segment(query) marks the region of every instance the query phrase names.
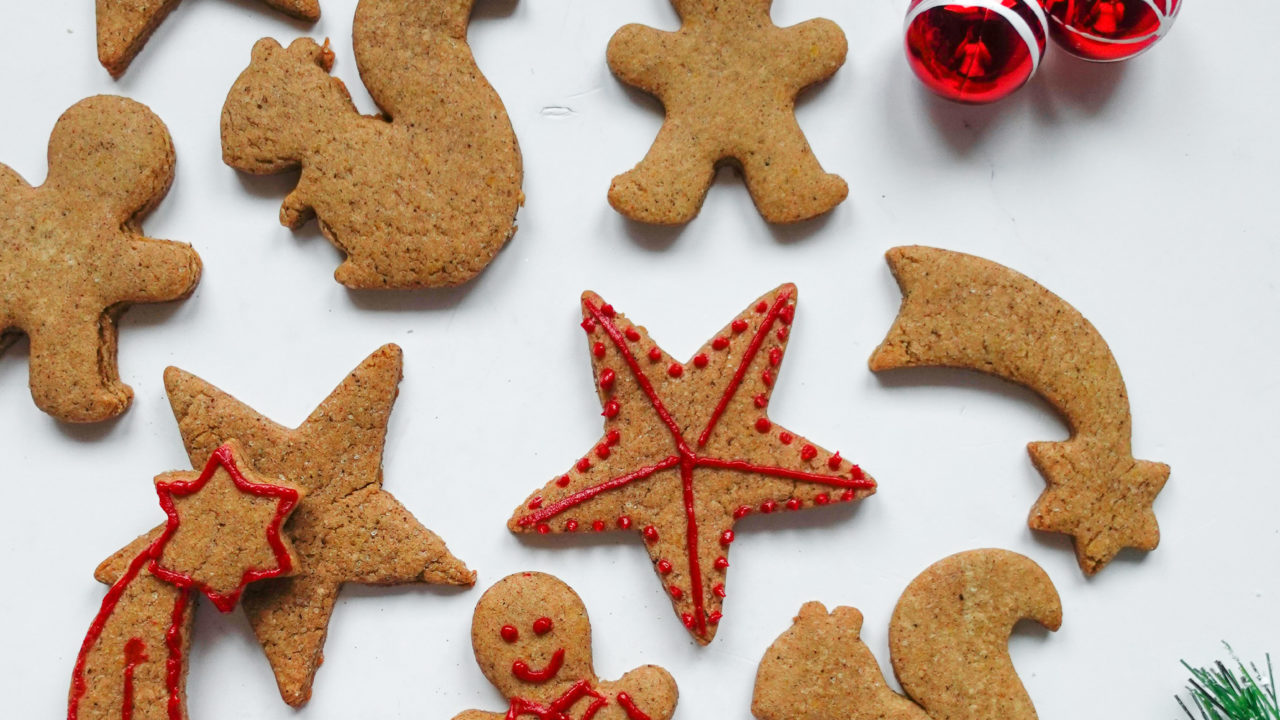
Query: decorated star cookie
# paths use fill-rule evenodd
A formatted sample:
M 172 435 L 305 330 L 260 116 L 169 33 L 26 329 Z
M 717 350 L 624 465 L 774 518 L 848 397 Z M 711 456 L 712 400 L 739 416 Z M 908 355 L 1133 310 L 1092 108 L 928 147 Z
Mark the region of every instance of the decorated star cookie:
M 1017 621 L 1030 618 L 1055 631 L 1061 625 L 1062 611 L 1056 590 L 1041 568 L 1024 556 L 1002 550 L 977 550 L 951 556 L 931 566 L 910 584 L 899 601 L 890 626 L 890 649 L 895 675 L 911 699 L 890 690 L 875 658 L 860 638 L 864 616 L 852 607 L 839 607 L 829 614 L 821 603 L 806 603 L 792 625 L 767 651 L 758 670 L 751 711 L 762 720 L 1036 720 L 1033 705 L 1013 667 L 1007 648 L 1008 637 Z
M 132 390 L 118 379 L 116 319 L 128 304 L 167 301 L 188 296 L 202 271 L 199 257 L 188 245 L 143 237 L 139 221 L 162 200 L 172 182 L 175 162 L 172 141 L 163 123 L 145 105 L 117 96 L 95 96 L 75 104 L 59 119 L 49 140 L 47 182 L 31 188 L 13 171 L 0 163 L 0 350 L 23 332 L 30 338 L 30 388 L 37 406 L 51 415 L 66 422 L 97 422 L 122 414 L 132 401 Z
M 515 216 L 522 201 L 522 158 L 503 103 L 477 67 L 465 39 L 473 0 L 361 0 L 355 12 L 353 41 L 361 78 L 382 114 L 367 117 L 357 112 L 343 83 L 329 75 L 335 57 L 329 49 L 303 37 L 284 49 L 272 39 L 263 39 L 253 48 L 252 61 L 230 90 L 222 114 L 223 158 L 233 168 L 256 174 L 278 173 L 301 167 L 299 183 L 282 203 L 281 224 L 296 229 L 315 217 L 323 234 L 347 256 L 334 274 L 339 283 L 352 288 L 416 288 L 463 284 L 485 268 L 515 232 Z
M 96 0 L 98 51 L 100 62 L 115 78 L 121 76 L 152 34 L 170 12 L 176 7 L 181 0 Z M 261 0 L 267 4 L 295 18 L 314 21 L 321 15 L 318 0 Z
M 301 490 L 281 480 L 269 480 L 251 470 L 242 447 L 233 441 L 215 448 L 201 472 L 174 472 L 156 477 L 156 488 L 168 521 L 158 535 L 140 550 L 118 574 L 88 632 L 74 666 L 68 705 L 68 720 L 155 719 L 183 720 L 186 716 L 185 684 L 194 611 L 193 594 L 205 594 L 221 612 L 231 612 L 249 583 L 291 574 L 299 564 L 282 527 L 303 496 Z
M 1072 431 L 1066 442 L 1038 442 L 1027 445 L 1032 460 L 1048 485 L 1031 512 L 1029 523 L 1033 529 L 1072 535 L 1080 567 L 1090 575 L 1101 569 L 1125 546 L 1153 551 L 1160 538 L 1152 503 L 1170 475 L 1168 465 L 1134 459 L 1131 448 L 1131 416 L 1127 392 L 1118 365 L 1100 334 L 1076 309 L 1034 281 L 1010 269 L 979 257 L 932 248 L 915 246 L 890 249 L 886 257 L 904 295 L 897 321 L 869 361 L 874 372 L 906 367 L 939 366 L 975 369 L 1023 385 L 1041 395 L 1064 416 Z
M 804 88 L 832 76 L 845 61 L 847 45 L 843 32 L 832 21 L 820 19 L 781 29 L 770 18 L 771 0 L 671 0 L 683 23 L 676 33 L 633 24 L 621 28 L 610 41 L 607 57 L 610 68 L 621 81 L 656 96 L 665 106 L 666 119 L 648 154 L 634 169 L 613 179 L 608 201 L 619 213 L 641 222 L 681 225 L 697 216 L 718 164 L 731 163 L 740 168 L 758 210 L 768 222 L 783 223 L 808 219 L 831 210 L 848 196 L 847 184 L 838 176 L 826 173 L 817 160 L 794 116 L 795 98 Z
M 476 659 L 486 677 L 510 701 L 508 711 L 495 713 L 472 710 L 460 714 L 453 720 L 518 720 L 525 717 L 541 720 L 668 720 L 674 712 L 678 696 L 677 686 L 667 670 L 649 664 L 631 671 L 615 682 L 600 681 L 593 667 L 591 625 L 582 599 L 560 579 L 541 573 L 521 573 L 507 577 L 488 590 L 479 601 L 473 617 L 472 638 Z
M 568 471 L 529 497 L 508 522 L 513 532 L 548 534 L 632 529 L 640 534 L 678 615 L 699 643 L 710 643 L 720 619 L 734 523 L 749 514 L 791 511 L 862 499 L 874 492 L 875 482 L 856 465 L 771 422 L 766 411 L 783 357 L 795 311 L 796 286 L 784 285 L 755 302 L 685 363 L 676 362 L 649 339 L 648 334 L 589 291 L 582 296 L 583 319 L 605 421 L 605 433 L 598 443 Z
M 299 428 L 291 430 L 277 425 L 201 379 L 172 367 L 165 373 L 166 388 L 189 454 L 194 462 L 230 438 L 238 439 L 246 449 L 246 458 L 264 475 L 286 477 L 307 491 L 287 527 L 303 567 L 294 577 L 255 585 L 246 591 L 243 602 L 247 617 L 272 666 L 283 698 L 296 707 L 308 701 L 314 676 L 320 662 L 330 616 L 343 583 L 381 584 L 426 583 L 471 586 L 476 575 L 450 553 L 441 539 L 418 522 L 392 495 L 382 489 L 381 459 L 389 417 L 401 377 L 401 348 L 388 344 L 374 353 L 350 374 Z M 98 570 L 98 579 L 113 583 L 123 563 L 153 541 L 154 533 L 139 539 L 104 563 Z

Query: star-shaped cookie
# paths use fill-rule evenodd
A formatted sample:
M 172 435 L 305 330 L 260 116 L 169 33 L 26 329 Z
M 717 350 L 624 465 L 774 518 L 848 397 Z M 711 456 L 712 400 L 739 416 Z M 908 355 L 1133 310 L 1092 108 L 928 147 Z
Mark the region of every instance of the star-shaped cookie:
M 634 24 L 621 28 L 609 43 L 607 57 L 610 68 L 621 81 L 656 96 L 665 107 L 666 119 L 648 154 L 634 169 L 615 178 L 608 194 L 611 205 L 632 220 L 662 224 L 680 224 L 692 220 L 698 213 L 719 164 L 730 162 L 740 168 L 759 213 L 769 222 L 780 223 L 802 221 L 830 211 L 848 196 L 848 186 L 839 176 L 823 171 L 794 116 L 795 98 L 804 88 L 832 76 L 845 61 L 848 43 L 838 25 L 822 18 L 783 28 L 775 26 L 770 17 L 771 0 L 671 0 L 683 23 L 678 31 L 668 32 Z
M 344 380 L 301 426 L 293 430 L 277 425 L 212 385 L 182 370 L 170 367 L 165 376 L 167 391 L 190 457 L 198 463 L 226 440 L 237 439 L 246 450 L 246 459 L 263 475 L 284 477 L 307 492 L 285 527 L 302 565 L 295 576 L 257 583 L 246 590 L 241 603 L 273 668 L 283 699 L 296 707 L 308 701 L 315 672 L 321 662 L 328 622 L 341 586 L 347 582 L 384 585 L 422 582 L 464 586 L 474 585 L 475 574 L 450 553 L 441 539 L 419 523 L 393 496 L 382 489 L 381 461 L 388 420 L 401 378 L 402 352 L 396 345 L 387 345 L 372 354 Z M 120 573 L 119 568 L 155 535 L 140 538 L 98 568 L 98 579 L 112 582 Z
M 785 284 L 751 305 L 685 363 L 676 362 L 649 339 L 648 334 L 589 291 L 582 296 L 583 319 L 605 421 L 604 437 L 566 473 L 548 483 L 517 508 L 508 525 L 513 532 L 543 534 L 633 529 L 639 532 L 679 617 L 700 644 L 710 643 L 720 619 L 734 522 L 749 514 L 790 511 L 861 499 L 875 492 L 875 482 L 856 465 L 771 422 L 766 410 L 780 368 L 795 311 L 796 287 Z
M 121 76 L 152 34 L 170 12 L 176 8 L 180 0 L 96 0 L 98 53 L 101 64 L 115 77 Z M 320 17 L 319 0 L 261 0 L 267 4 L 295 18 L 314 21 Z
M 48 147 L 48 174 L 45 184 L 32 188 L 10 169 L 0 163 L 0 350 L 23 332 L 30 338 L 30 388 L 37 407 L 65 422 L 98 422 L 124 413 L 132 400 L 132 390 L 119 380 L 116 356 L 118 335 L 115 321 L 128 304 L 175 300 L 191 293 L 200 277 L 201 261 L 193 249 L 185 244 L 148 238 L 141 234 L 140 220 L 165 196 L 173 178 L 175 157 L 172 141 L 163 123 L 144 105 L 122 97 L 97 95 L 79 102 L 64 113 L 53 130 Z

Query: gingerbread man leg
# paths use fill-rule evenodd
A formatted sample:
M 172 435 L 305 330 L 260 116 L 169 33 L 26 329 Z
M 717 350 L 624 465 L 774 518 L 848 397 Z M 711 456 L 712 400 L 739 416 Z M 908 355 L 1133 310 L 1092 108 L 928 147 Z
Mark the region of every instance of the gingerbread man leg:
M 759 123 L 760 140 L 750 150 L 739 156 L 748 188 L 758 209 L 767 221 L 774 223 L 790 223 L 809 219 L 827 212 L 846 199 L 849 190 L 846 182 L 837 175 L 826 172 L 819 163 L 794 117 L 791 107 L 778 112 L 773 122 Z
M 71 308 L 52 312 L 47 320 L 27 329 L 30 339 L 30 388 L 33 399 L 40 409 L 60 419 L 72 422 L 98 422 L 119 414 L 130 404 L 133 390 L 119 381 L 116 363 L 116 332 L 114 320 L 109 314 L 97 315 Z
M 648 223 L 674 225 L 686 223 L 697 216 L 715 173 L 715 165 L 706 160 L 706 155 L 698 146 L 698 139 L 681 121 L 669 119 L 663 126 L 647 155 L 634 169 L 615 178 L 609 192 L 609 202 L 617 211 L 634 220 Z

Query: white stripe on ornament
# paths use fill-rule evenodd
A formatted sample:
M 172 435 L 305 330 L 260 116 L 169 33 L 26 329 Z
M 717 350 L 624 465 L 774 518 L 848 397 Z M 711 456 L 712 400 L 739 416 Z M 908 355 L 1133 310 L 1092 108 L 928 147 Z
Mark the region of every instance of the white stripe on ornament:
M 1055 26 L 1064 32 L 1101 44 L 1118 45 L 1134 45 L 1150 42 L 1154 39 L 1158 40 L 1168 33 L 1172 26 L 1171 19 L 1177 15 L 1177 9 L 1171 14 L 1167 14 L 1156 5 L 1154 0 L 1143 0 L 1144 4 L 1148 5 L 1160 20 L 1158 27 L 1154 32 L 1138 37 L 1126 39 L 1109 38 L 1096 35 L 1062 23 L 1055 18 L 1053 19 Z M 1180 5 L 1174 7 L 1180 8 Z
M 906 19 L 905 28 L 909 29 L 911 25 L 919 16 L 928 11 L 939 7 L 956 5 L 986 9 L 1001 15 L 1021 37 L 1027 47 L 1033 61 L 1032 74 L 1037 71 L 1041 60 L 1039 45 L 1031 27 L 1023 17 L 1010 8 L 1003 5 L 997 0 L 924 0 L 909 13 Z M 1026 3 L 1031 6 L 1044 28 L 1047 37 L 1048 25 L 1043 10 L 1035 0 Z

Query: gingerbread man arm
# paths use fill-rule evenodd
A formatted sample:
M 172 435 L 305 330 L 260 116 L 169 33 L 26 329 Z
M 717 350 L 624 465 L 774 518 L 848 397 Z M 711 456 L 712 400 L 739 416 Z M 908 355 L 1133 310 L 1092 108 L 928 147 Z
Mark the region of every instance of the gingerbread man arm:
M 673 70 L 671 59 L 683 56 L 684 37 L 678 33 L 659 30 L 639 24 L 629 24 L 619 29 L 610 40 L 607 50 L 607 62 L 613 73 L 623 82 L 652 94 L 662 99 L 667 80 Z
M 616 682 L 607 684 L 607 691 L 613 698 L 617 708 L 623 711 L 617 716 L 629 718 L 646 717 L 652 720 L 668 720 L 674 713 L 678 698 L 678 688 L 672 676 L 663 668 L 652 665 L 646 665 L 628 672 Z M 636 709 L 643 715 L 636 715 Z
M 837 24 L 827 19 L 819 18 L 781 29 L 781 41 L 783 49 L 775 56 L 780 76 L 792 79 L 796 91 L 831 77 L 845 63 L 848 47 L 847 40 L 844 33 Z
M 122 253 L 121 263 L 122 275 L 128 278 L 128 282 L 123 283 L 117 297 L 108 299 L 112 304 L 120 302 L 162 302 L 186 297 L 194 290 L 202 271 L 202 262 L 191 246 L 185 243 L 136 236 Z

